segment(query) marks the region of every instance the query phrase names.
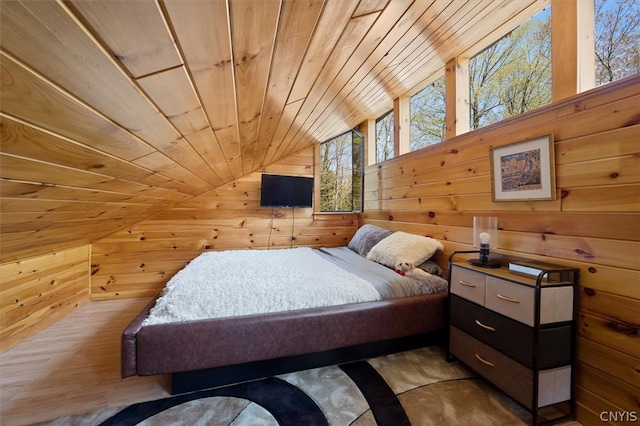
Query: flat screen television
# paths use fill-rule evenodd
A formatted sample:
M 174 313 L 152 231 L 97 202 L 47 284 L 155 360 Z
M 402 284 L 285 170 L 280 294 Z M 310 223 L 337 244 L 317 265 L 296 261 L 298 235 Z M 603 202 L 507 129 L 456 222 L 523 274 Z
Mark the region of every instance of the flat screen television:
M 306 177 L 266 174 L 262 174 L 260 206 L 265 207 L 312 207 L 313 189 L 313 178 Z

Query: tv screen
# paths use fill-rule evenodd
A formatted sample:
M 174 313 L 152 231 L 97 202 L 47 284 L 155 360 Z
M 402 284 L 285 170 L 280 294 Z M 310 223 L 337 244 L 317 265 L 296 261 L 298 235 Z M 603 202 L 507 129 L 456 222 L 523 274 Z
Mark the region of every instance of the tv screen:
M 312 207 L 313 189 L 313 178 L 308 177 L 288 176 L 282 175 L 262 174 L 262 181 L 260 205 L 264 207 Z

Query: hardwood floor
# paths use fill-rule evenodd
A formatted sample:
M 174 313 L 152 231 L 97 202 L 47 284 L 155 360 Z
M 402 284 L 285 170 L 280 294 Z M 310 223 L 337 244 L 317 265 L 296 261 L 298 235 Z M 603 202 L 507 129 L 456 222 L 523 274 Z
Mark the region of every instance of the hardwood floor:
M 125 299 L 114 301 L 92 302 L 82 307 L 38 334 L 0 355 L 0 424 L 4 426 L 21 426 L 50 420 L 69 415 L 82 414 L 105 408 L 127 406 L 133 403 L 157 399 L 168 396 L 169 380 L 166 376 L 120 378 L 120 336 L 122 331 L 135 315 L 148 303 L 150 299 Z M 576 422 L 565 422 L 563 426 L 581 426 Z
M 67 415 L 87 413 L 102 408 L 125 406 L 138 402 L 156 399 L 168 396 L 169 378 L 164 376 L 120 378 L 120 336 L 122 331 L 135 315 L 148 303 L 150 299 L 124 299 L 120 300 L 88 303 L 41 332 L 0 355 L 0 424 L 7 426 L 25 425 L 50 420 Z

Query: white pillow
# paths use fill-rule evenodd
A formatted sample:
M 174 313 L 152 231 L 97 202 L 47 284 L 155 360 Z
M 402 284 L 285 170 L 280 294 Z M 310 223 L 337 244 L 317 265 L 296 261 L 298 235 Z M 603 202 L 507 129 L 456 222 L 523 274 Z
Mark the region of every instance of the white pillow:
M 367 256 L 368 259 L 387 266 L 391 268 L 395 268 L 399 262 L 410 262 L 416 266 L 424 262 L 433 256 L 437 250 L 443 251 L 444 247 L 441 242 L 435 239 L 405 232 L 398 231 L 383 239 L 372 247 Z

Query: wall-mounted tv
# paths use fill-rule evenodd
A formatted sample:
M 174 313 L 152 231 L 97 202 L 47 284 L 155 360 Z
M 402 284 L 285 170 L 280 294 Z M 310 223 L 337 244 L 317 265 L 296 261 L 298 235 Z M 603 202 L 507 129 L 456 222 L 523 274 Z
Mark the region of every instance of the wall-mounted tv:
M 313 189 L 313 178 L 306 177 L 266 174 L 262 174 L 261 191 L 260 205 L 264 207 L 312 207 Z

